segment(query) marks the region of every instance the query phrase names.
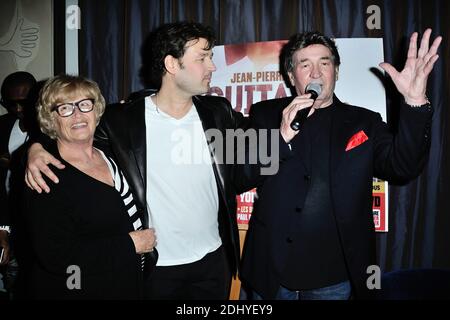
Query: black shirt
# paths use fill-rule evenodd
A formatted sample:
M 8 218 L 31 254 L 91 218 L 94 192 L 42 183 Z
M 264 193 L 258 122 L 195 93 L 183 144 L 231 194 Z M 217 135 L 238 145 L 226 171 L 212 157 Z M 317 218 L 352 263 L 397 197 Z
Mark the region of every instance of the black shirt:
M 301 180 L 308 184 L 308 192 L 303 207 L 296 212 L 294 222 L 295 223 L 290 258 L 287 263 L 283 274 L 282 285 L 290 289 L 298 290 L 320 288 L 332 285 L 348 279 L 334 214 L 330 188 L 330 152 L 331 130 L 333 111 L 335 107 L 333 105 L 326 108 L 318 109 L 308 119 L 300 130 L 296 143 L 301 149 L 291 161 L 303 161 L 309 173 Z

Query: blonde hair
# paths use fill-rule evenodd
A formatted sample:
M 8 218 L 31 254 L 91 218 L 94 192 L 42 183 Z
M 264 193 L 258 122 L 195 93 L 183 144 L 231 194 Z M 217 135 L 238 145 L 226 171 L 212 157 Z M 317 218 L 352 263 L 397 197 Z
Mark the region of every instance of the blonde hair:
M 37 107 L 38 115 L 38 119 L 41 131 L 53 139 L 57 139 L 57 135 L 55 127 L 55 117 L 59 116 L 56 112 L 52 112 L 53 107 L 59 103 L 63 103 L 78 96 L 85 96 L 90 99 L 94 99 L 94 109 L 96 120 L 96 124 L 97 126 L 105 110 L 106 105 L 104 99 L 96 82 L 80 76 L 64 75 L 66 74 L 56 76 L 47 80 L 40 92 Z

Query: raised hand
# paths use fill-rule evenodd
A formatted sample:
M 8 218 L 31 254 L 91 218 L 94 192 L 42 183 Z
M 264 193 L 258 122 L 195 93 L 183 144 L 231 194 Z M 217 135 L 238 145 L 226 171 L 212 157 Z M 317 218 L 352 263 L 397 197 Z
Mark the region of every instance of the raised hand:
M 417 50 L 417 45 L 418 35 L 416 31 L 411 35 L 408 53 L 404 69 L 399 73 L 391 64 L 383 62 L 379 66 L 389 74 L 398 90 L 404 97 L 407 104 L 414 105 L 421 105 L 426 103 L 426 93 L 427 81 L 435 63 L 439 57 L 437 52 L 443 37 L 439 36 L 433 41 L 431 48 L 429 47 L 430 37 L 432 30 L 428 28 L 424 33 L 421 41 L 419 50 Z

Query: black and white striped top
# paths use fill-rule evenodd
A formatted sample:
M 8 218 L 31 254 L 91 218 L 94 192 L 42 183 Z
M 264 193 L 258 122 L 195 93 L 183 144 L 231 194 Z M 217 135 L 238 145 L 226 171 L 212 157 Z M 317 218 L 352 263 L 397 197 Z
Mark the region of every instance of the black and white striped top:
M 122 171 L 120 170 L 112 159 L 113 158 L 107 157 L 100 149 L 99 151 L 105 160 L 109 168 L 113 178 L 114 184 L 115 189 L 119 192 L 124 203 L 125 207 L 133 225 L 135 231 L 143 229 L 142 221 L 137 210 L 133 196 L 130 189 L 127 181 L 124 176 Z M 145 258 L 144 254 L 141 254 L 141 264 L 142 270 L 144 267 Z

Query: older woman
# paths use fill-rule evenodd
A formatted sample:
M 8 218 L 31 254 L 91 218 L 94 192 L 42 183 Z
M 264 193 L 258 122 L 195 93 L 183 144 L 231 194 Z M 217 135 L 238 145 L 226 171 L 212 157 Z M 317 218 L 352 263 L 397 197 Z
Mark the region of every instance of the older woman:
M 26 194 L 27 216 L 33 248 L 36 258 L 31 277 L 30 290 L 34 298 L 60 298 L 105 299 L 140 298 L 142 293 L 144 253 L 152 251 L 155 244 L 155 237 L 153 229 L 142 230 L 141 217 L 134 204 L 133 196 L 122 173 L 113 160 L 100 150 L 93 147 L 94 132 L 105 109 L 105 102 L 96 83 L 81 77 L 62 75 L 50 79 L 41 90 L 38 105 L 38 119 L 42 131 L 56 141 L 52 153 L 67 167 L 59 173 L 59 184 L 52 184 L 52 192 L 42 195 L 27 189 Z

